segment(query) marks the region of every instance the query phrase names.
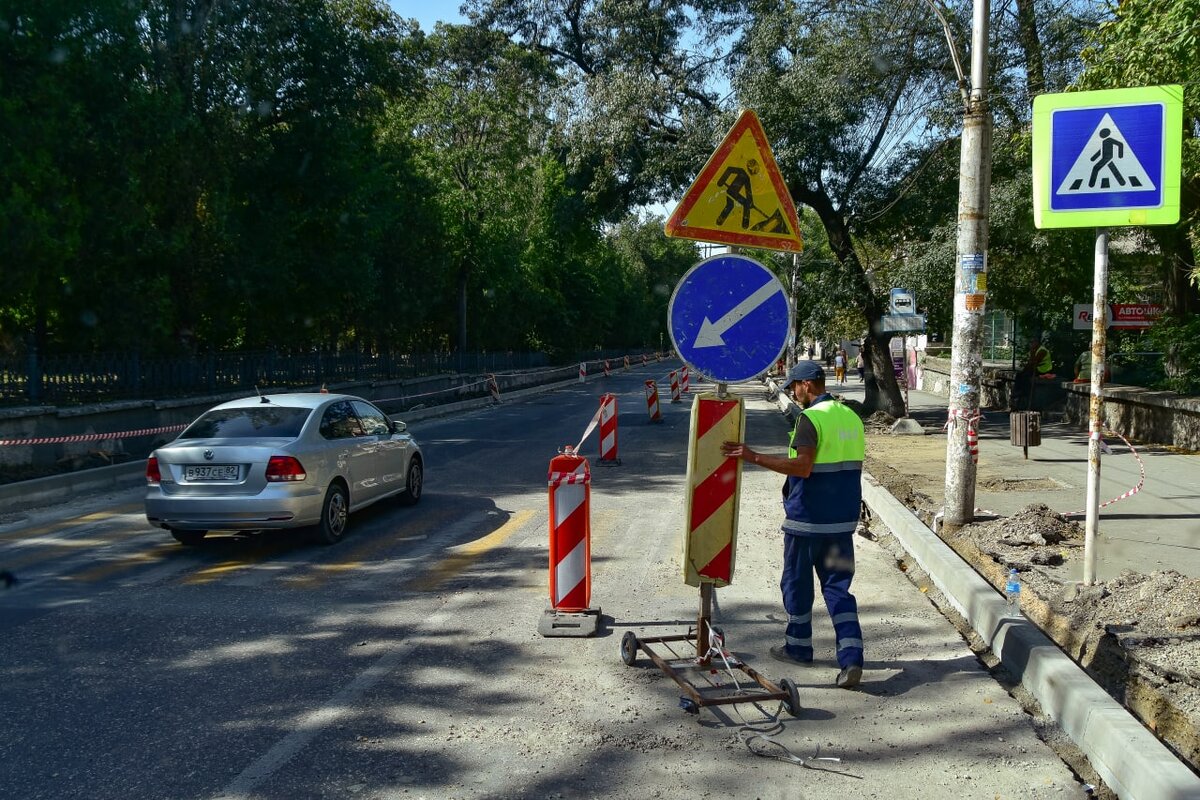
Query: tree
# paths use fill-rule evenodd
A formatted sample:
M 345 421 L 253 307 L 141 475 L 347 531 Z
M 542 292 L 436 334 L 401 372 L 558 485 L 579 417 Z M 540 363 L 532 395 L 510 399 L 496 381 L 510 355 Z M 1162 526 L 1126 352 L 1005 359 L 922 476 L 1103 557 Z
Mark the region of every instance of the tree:
M 1166 4 L 1145 0 L 1124 0 L 1116 7 L 1113 19 L 1100 26 L 1091 37 L 1092 43 L 1082 54 L 1086 69 L 1078 84 L 1081 89 L 1170 84 L 1191 85 L 1184 91 L 1184 138 L 1181 192 L 1181 222 L 1176 226 L 1152 228 L 1151 233 L 1162 252 L 1166 311 L 1173 315 L 1200 312 L 1200 270 L 1197 266 L 1197 230 L 1200 223 L 1200 144 L 1194 134 L 1200 127 L 1200 98 L 1194 88 L 1195 75 L 1200 74 L 1200 0 L 1180 0 Z
M 816 1 L 781 5 L 766 2 L 752 6 L 752 17 L 739 38 L 734 86 L 744 104 L 758 109 L 793 198 L 812 209 L 820 221 L 838 266 L 838 282 L 858 301 L 870 330 L 864 338 L 864 357 L 872 367 L 864 402 L 868 409 L 881 408 L 898 417 L 904 413 L 903 400 L 892 369 L 888 333 L 879 332 L 879 321 L 885 310 L 883 294 L 889 287 L 873 286 L 854 238 L 860 210 L 871 185 L 887 179 L 886 165 L 894 158 L 896 145 L 909 131 L 918 130 L 928 112 L 927 98 L 946 88 L 941 66 L 946 59 L 929 59 L 924 53 L 945 51 L 921 4 L 913 4 L 899 14 L 891 3 L 862 3 L 834 9 Z
M 489 260 L 494 248 L 501 247 L 505 238 L 524 230 L 524 224 L 513 225 L 528 204 L 528 195 L 547 127 L 544 91 L 552 79 L 540 57 L 499 34 L 479 27 L 439 25 L 427 42 L 427 94 L 413 113 L 418 136 L 428 144 L 426 170 L 437 178 L 458 292 L 456 349 L 463 353 L 468 344 L 468 301 L 472 279 Z

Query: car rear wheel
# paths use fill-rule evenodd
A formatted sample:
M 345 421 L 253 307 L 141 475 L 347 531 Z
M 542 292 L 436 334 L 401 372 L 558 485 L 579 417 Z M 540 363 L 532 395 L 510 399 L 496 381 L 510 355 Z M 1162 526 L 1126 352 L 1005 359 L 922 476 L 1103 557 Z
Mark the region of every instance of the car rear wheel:
M 206 530 L 192 530 L 170 529 L 171 535 L 180 543 L 187 546 L 195 546 L 200 544 L 207 534 Z
M 406 488 L 399 496 L 399 502 L 404 505 L 415 505 L 420 499 L 423 489 L 423 466 L 420 458 L 412 458 L 406 478 Z
M 334 544 L 342 539 L 346 531 L 349 505 L 347 491 L 341 483 L 332 483 L 327 491 L 322 508 L 321 519 L 314 532 L 316 540 L 323 544 Z

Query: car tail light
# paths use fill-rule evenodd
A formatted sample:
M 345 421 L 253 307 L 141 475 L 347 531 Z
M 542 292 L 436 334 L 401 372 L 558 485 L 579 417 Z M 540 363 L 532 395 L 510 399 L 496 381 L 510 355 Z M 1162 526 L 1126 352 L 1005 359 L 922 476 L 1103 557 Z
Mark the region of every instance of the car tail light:
M 147 483 L 151 485 L 156 485 L 160 483 L 161 479 L 161 474 L 156 456 L 151 456 L 147 459 L 145 475 Z
M 302 465 L 296 458 L 289 456 L 271 456 L 266 469 L 266 479 L 270 482 L 289 482 L 302 481 L 306 479 L 306 473 Z

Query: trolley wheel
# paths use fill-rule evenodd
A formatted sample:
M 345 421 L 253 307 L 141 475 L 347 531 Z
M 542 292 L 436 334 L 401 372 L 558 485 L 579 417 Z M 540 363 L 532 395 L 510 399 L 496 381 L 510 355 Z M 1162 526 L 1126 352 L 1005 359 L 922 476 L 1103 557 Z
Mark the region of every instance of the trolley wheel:
M 788 678 L 782 678 L 779 682 L 780 688 L 786 693 L 787 697 L 783 701 L 785 709 L 792 717 L 799 717 L 802 709 L 799 698 L 797 686 Z
M 637 658 L 638 646 L 638 642 L 636 634 L 631 631 L 627 631 L 622 638 L 620 645 L 620 652 L 623 663 L 628 666 L 633 666 Z

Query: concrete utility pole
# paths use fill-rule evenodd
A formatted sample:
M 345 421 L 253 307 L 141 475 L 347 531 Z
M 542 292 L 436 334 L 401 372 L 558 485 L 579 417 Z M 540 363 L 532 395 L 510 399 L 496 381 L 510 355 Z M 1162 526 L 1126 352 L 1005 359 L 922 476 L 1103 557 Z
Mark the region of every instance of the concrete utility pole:
M 974 520 L 976 468 L 968 447 L 968 430 L 979 426 L 983 321 L 986 308 L 990 181 L 991 177 L 991 114 L 987 96 L 989 0 L 975 0 L 973 12 L 970 91 L 964 97 L 966 106 L 961 144 L 956 277 L 948 415 L 950 423 L 947 436 L 944 526 L 953 529 Z

